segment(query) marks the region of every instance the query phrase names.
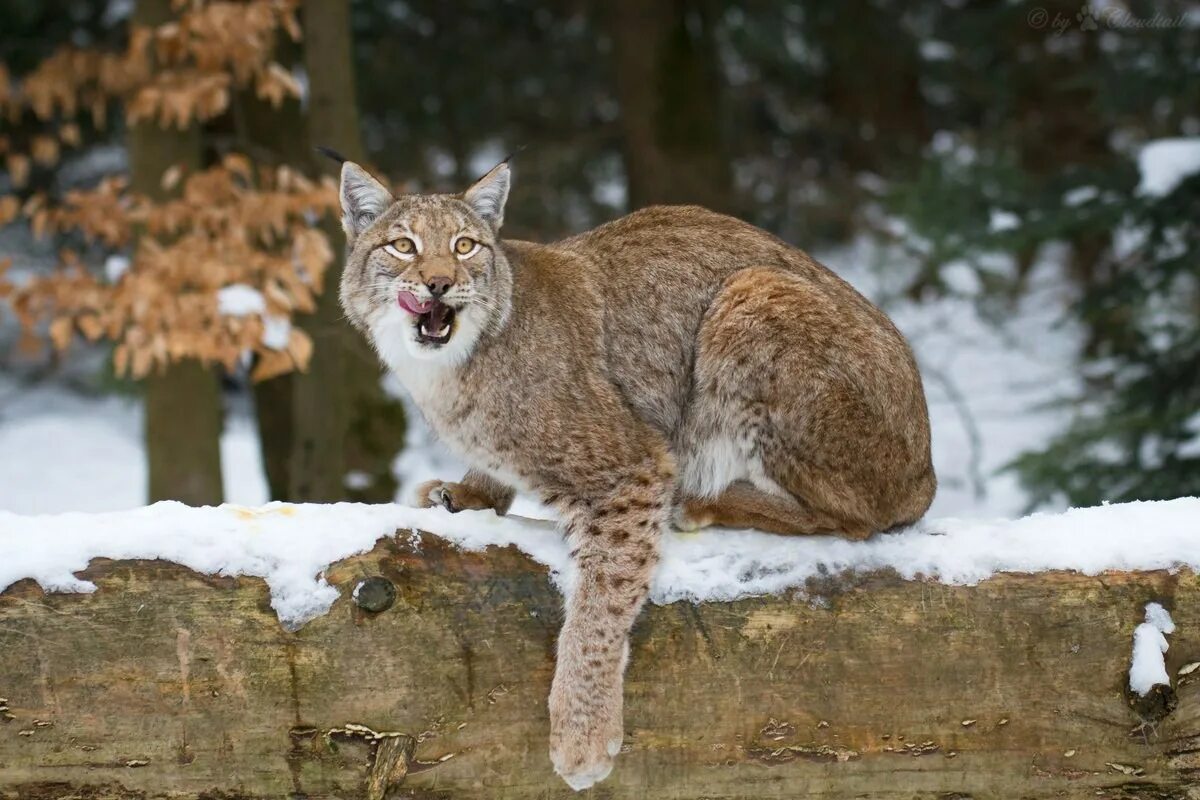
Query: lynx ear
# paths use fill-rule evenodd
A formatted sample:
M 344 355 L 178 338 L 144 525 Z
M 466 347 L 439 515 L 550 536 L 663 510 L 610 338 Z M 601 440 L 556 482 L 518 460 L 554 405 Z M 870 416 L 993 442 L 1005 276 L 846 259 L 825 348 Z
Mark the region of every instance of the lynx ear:
M 474 211 L 497 230 L 501 227 L 510 183 L 510 173 L 507 160 L 495 166 L 463 193 L 463 199 L 471 206 Z
M 354 163 L 348 161 L 343 164 L 341 174 L 340 197 L 343 214 L 342 223 L 348 239 L 352 240 L 360 234 L 394 202 L 394 198 L 384 186 L 361 167 Z

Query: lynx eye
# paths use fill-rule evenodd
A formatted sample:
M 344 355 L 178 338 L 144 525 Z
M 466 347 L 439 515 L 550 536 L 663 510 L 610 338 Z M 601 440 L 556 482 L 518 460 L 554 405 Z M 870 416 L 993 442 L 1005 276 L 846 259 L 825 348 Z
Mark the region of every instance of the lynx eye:
M 478 249 L 479 243 L 469 237 L 463 236 L 455 240 L 453 247 L 455 253 L 460 256 L 464 257 L 470 255 Z
M 410 259 L 414 257 L 417 251 L 415 243 L 411 238 L 406 237 L 402 237 L 385 246 L 383 250 L 394 257 L 404 259 Z

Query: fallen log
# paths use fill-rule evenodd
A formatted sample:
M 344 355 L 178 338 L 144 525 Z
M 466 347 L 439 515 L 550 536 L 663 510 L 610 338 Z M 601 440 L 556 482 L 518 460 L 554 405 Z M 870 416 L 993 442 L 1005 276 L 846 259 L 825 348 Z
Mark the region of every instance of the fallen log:
M 9 800 L 164 798 L 553 798 L 573 795 L 550 770 L 546 703 L 562 600 L 542 567 L 511 546 L 465 553 L 435 535 L 381 539 L 370 552 L 340 561 L 325 573 L 340 597 L 329 612 L 291 633 L 280 626 L 262 579 L 206 576 L 166 561 L 95 559 L 79 577 L 98 585 L 92 594 L 49 594 L 27 579 L 0 593 L 0 799 Z M 626 686 L 626 738 L 615 772 L 590 795 L 608 798 L 1077 798 L 1200 799 L 1200 669 L 1177 679 L 1183 665 L 1200 659 L 1200 578 L 1185 570 L 1143 572 L 1002 574 L 972 586 L 949 586 L 888 573 L 828 574 L 781 595 L 717 603 L 650 605 L 635 628 Z M 1135 711 L 1127 689 L 1132 632 L 1149 600 L 1164 603 L 1178 623 L 1166 660 L 1178 700 L 1172 712 Z

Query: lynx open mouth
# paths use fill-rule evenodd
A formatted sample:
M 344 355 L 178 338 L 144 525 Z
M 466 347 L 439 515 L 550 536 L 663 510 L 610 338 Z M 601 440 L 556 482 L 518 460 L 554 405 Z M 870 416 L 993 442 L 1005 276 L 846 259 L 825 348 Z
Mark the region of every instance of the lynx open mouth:
M 423 313 L 416 315 L 417 335 L 418 342 L 437 346 L 446 344 L 452 336 L 456 314 L 455 309 L 439 301 L 435 300 L 429 304 L 429 309 Z
M 439 346 L 446 344 L 452 336 L 456 313 L 455 309 L 437 299 L 420 301 L 410 292 L 401 292 L 397 298 L 398 305 L 415 318 L 417 339 L 418 343 Z

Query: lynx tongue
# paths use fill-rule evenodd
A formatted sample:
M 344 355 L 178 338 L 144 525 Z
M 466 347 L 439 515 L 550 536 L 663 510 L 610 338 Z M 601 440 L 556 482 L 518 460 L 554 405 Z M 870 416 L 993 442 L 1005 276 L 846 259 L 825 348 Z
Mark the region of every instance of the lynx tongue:
M 435 301 L 418 301 L 415 295 L 410 292 L 401 292 L 398 296 L 398 304 L 406 311 L 415 315 L 422 315 L 429 311 L 431 306 L 435 304 Z

